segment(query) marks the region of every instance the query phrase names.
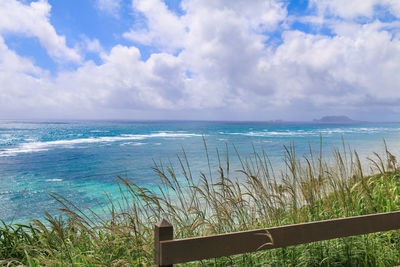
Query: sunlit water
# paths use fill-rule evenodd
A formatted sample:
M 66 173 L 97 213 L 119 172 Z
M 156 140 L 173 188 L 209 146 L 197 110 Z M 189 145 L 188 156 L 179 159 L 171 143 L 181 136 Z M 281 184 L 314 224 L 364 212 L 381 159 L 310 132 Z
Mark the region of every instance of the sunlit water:
M 105 191 L 118 198 L 117 175 L 131 179 L 138 185 L 153 188 L 159 184 L 159 179 L 152 170 L 153 160 L 176 163 L 176 156 L 184 149 L 191 164 L 194 176 L 198 177 L 200 171 L 208 172 L 207 161 L 202 137 L 206 139 L 212 167 L 217 165 L 216 148 L 224 155 L 226 142 L 228 145 L 232 169 L 239 169 L 238 161 L 235 157 L 233 143 L 241 155 L 251 155 L 254 146 L 258 151 L 263 146 L 277 169 L 282 166 L 283 145 L 288 145 L 293 141 L 296 147 L 296 155 L 301 156 L 309 152 L 309 144 L 318 153 L 322 135 L 324 155 L 328 156 L 334 147 L 342 147 L 342 138 L 362 155 L 363 159 L 374 151 L 382 151 L 384 137 L 395 155 L 400 155 L 400 123 L 339 125 L 295 124 L 282 125 L 263 123 L 203 122 L 144 122 L 96 121 L 34 122 L 0 121 L 0 218 L 8 222 L 26 221 L 31 218 L 42 218 L 44 210 L 55 213 L 60 205 L 47 194 L 55 191 L 79 206 L 98 207 L 98 202 L 103 201 Z

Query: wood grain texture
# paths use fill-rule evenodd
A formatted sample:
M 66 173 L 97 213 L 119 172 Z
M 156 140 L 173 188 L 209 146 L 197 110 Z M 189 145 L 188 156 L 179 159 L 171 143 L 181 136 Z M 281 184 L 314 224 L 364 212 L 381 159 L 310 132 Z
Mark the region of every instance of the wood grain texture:
M 161 256 L 160 241 L 167 240 L 172 240 L 173 238 L 173 227 L 169 222 L 164 219 L 163 220 L 155 224 L 154 231 L 154 244 L 155 260 L 155 264 L 158 266 L 163 266 L 167 267 L 168 266 L 172 266 L 172 264 L 162 264 L 160 260 Z
M 172 240 L 160 241 L 160 264 L 165 265 L 232 255 L 257 251 L 258 250 L 278 248 L 294 245 L 338 238 L 391 230 L 400 229 L 400 211 L 393 212 L 352 217 L 291 225 L 275 227 L 258 230 L 254 230 L 201 237 Z M 271 235 L 273 239 L 272 244 L 268 244 L 271 240 L 267 233 Z

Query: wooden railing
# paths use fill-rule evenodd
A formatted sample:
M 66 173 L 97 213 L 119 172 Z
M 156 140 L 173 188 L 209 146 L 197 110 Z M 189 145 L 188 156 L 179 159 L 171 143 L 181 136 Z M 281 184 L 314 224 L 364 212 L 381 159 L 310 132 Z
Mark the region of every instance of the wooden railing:
M 155 262 L 157 266 L 171 266 L 174 264 L 219 257 L 251 252 L 268 249 L 279 248 L 293 245 L 304 244 L 319 241 L 384 231 L 400 229 L 400 211 L 392 212 L 328 220 L 275 227 L 263 229 L 238 232 L 208 236 L 180 239 L 173 240 L 173 227 L 168 221 L 163 220 L 155 225 Z

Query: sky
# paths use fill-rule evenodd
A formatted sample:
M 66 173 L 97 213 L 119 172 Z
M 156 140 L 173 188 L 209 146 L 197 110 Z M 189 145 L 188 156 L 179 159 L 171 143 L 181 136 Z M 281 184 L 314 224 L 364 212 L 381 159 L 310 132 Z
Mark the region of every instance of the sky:
M 191 0 L 35 0 L 0 0 L 0 119 L 120 119 L 143 120 L 309 120 L 327 115 L 347 115 L 354 119 L 374 121 L 400 121 L 400 0 L 284 0 L 215 0 L 211 1 Z

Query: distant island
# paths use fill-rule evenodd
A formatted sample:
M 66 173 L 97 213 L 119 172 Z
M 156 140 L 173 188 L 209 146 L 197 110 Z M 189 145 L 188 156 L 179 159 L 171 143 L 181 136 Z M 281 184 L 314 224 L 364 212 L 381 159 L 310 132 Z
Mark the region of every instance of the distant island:
M 339 124 L 346 123 L 362 123 L 362 121 L 357 121 L 350 118 L 346 116 L 342 115 L 340 116 L 325 116 L 320 119 L 314 119 L 313 122 L 316 123 L 324 123 L 328 124 L 341 123 Z

